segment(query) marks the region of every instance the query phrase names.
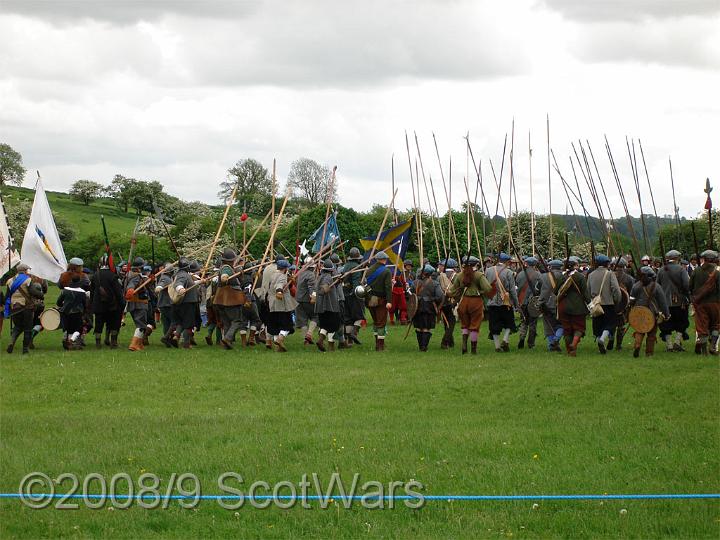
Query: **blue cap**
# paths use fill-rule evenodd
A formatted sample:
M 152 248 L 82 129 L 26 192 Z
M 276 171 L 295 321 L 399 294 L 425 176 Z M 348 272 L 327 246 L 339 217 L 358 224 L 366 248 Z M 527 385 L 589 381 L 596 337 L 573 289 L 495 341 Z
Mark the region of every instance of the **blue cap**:
M 597 254 L 595 258 L 595 262 L 600 265 L 610 264 L 610 258 L 603 254 Z
M 555 268 L 562 268 L 563 264 L 562 260 L 554 259 L 548 263 L 548 267 Z
M 276 264 L 278 269 L 286 269 L 291 267 L 290 263 L 285 259 L 279 259 Z
M 503 252 L 499 254 L 499 261 L 504 262 L 510 261 L 511 259 L 511 257 L 507 254 Z
M 428 274 L 432 274 L 435 272 L 435 268 L 430 265 L 431 264 L 426 264 L 423 268 L 423 273 Z
M 457 267 L 457 262 L 452 258 L 448 258 L 445 264 L 445 267 L 448 269 L 452 269 Z
M 529 256 L 525 258 L 525 261 L 528 266 L 535 266 L 539 263 L 538 259 L 532 256 Z

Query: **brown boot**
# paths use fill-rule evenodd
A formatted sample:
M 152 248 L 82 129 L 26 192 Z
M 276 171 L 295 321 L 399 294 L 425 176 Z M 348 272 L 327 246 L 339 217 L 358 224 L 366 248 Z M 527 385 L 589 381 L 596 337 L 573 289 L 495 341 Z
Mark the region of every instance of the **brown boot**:
M 131 339 L 130 346 L 129 344 L 128 350 L 133 351 L 139 351 L 143 350 L 143 348 L 142 339 L 138 337 L 133 336 Z
M 335 343 L 334 341 L 332 342 L 328 342 L 328 349 L 330 352 L 334 352 L 335 350 Z
M 242 335 L 241 333 L 241 346 L 243 347 L 247 347 L 248 340 L 247 336 L 248 335 L 243 333 Z
M 285 337 L 281 334 L 277 336 L 277 337 L 275 344 L 277 348 L 277 351 L 283 353 L 287 352 L 287 350 L 284 345 L 284 341 Z
M 273 350 L 273 343 L 272 339 L 266 339 L 265 344 L 267 349 Z
M 315 343 L 317 347 L 321 352 L 325 352 L 326 351 L 325 342 L 326 337 L 325 334 L 320 333 L 318 339 Z
M 380 341 L 377 335 L 375 337 L 375 349 L 376 351 L 380 351 L 381 350 L 380 345 Z
M 102 334 L 95 334 L 95 345 L 97 349 L 101 349 L 102 347 Z
M 347 342 L 349 341 L 342 341 L 338 343 L 338 349 L 347 349 L 351 348 L 351 345 Z
M 467 348 L 469 336 L 468 334 L 463 334 L 462 337 L 462 354 L 466 354 L 468 351 L 468 346 Z
M 571 350 L 569 354 L 570 356 L 575 357 L 577 353 L 577 349 L 579 345 L 581 338 L 581 336 L 574 336 L 571 345 Z
M 113 349 L 117 349 L 118 345 L 118 344 L 117 340 L 118 336 L 117 332 L 112 331 L 110 335 L 110 348 Z
M 652 337 L 647 337 L 646 341 L 645 356 L 649 357 L 653 356 L 654 352 L 655 342 L 656 344 L 656 338 Z
M 471 354 L 476 355 L 477 353 L 477 341 L 471 341 Z
M 247 345 L 251 347 L 254 347 L 256 343 L 255 338 L 255 332 L 251 330 L 249 334 L 248 335 L 248 340 Z
M 384 351 L 385 349 L 385 339 L 379 337 L 378 339 L 379 349 L 380 351 Z

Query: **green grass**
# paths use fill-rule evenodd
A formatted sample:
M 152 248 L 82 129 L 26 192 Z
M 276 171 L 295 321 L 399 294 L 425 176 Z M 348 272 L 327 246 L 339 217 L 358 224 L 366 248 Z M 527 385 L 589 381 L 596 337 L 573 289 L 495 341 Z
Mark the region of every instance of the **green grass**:
M 136 215 L 132 213 L 127 213 L 118 208 L 110 199 L 99 199 L 87 206 L 73 199 L 69 194 L 60 192 L 46 191 L 49 203 L 52 210 L 71 224 L 75 233 L 75 238 L 84 238 L 92 234 L 102 234 L 102 228 L 100 216 L 104 215 L 109 234 L 113 236 L 120 235 L 131 235 L 136 221 Z M 34 189 L 3 186 L 3 197 L 9 206 L 14 199 L 26 199 L 32 202 L 34 195 Z
M 633 360 L 627 350 L 601 357 L 587 340 L 577 360 L 539 350 L 496 355 L 485 340 L 477 357 L 441 352 L 436 338 L 429 353 L 417 354 L 412 336 L 403 343 L 404 328 L 393 328 L 385 354 L 371 353 L 366 331 L 364 347 L 324 354 L 302 347 L 297 336 L 291 336 L 290 354 L 273 354 L 263 349 L 227 352 L 203 345 L 192 351 L 168 350 L 155 343 L 142 354 L 119 350 L 61 352 L 59 332 L 43 333 L 30 356 L 0 354 L 0 491 L 14 492 L 25 473 L 42 470 L 53 477 L 64 472 L 138 475 L 150 471 L 167 480 L 173 472 L 192 472 L 201 479 L 204 494 L 219 493 L 214 481 L 222 471 L 239 471 L 248 485 L 256 480 L 298 482 L 302 474 L 315 472 L 325 478 L 337 470 L 348 480 L 357 471 L 365 481 L 420 480 L 428 494 L 720 493 L 719 360 L 659 352 L 655 358 Z M 259 510 L 247 507 L 235 512 L 221 509 L 215 501 L 202 501 L 197 510 L 183 510 L 173 501 L 167 510 L 86 510 L 29 510 L 16 500 L 1 500 L 0 533 L 4 537 L 114 537 L 137 538 L 184 537 L 491 537 L 713 537 L 720 532 L 720 501 L 544 501 L 533 511 L 533 502 L 428 502 L 423 509 L 366 510 L 357 505 L 348 511 L 332 503 L 328 509 Z

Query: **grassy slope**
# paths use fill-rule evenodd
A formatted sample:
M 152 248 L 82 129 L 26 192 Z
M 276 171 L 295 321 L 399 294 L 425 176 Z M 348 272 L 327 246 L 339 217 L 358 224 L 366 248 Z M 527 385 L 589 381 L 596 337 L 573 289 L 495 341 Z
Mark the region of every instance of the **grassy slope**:
M 154 344 L 144 353 L 109 351 L 59 352 L 58 333 L 42 334 L 37 350 L 27 358 L 0 353 L 0 425 L 1 491 L 16 491 L 20 477 L 31 471 L 114 474 L 123 471 L 135 477 L 148 470 L 168 479 L 172 472 L 194 472 L 203 481 L 204 493 L 218 493 L 214 478 L 228 469 L 240 472 L 246 480 L 299 481 L 301 473 L 361 473 L 363 478 L 382 481 L 419 479 L 432 494 L 693 493 L 720 492 L 719 368 L 717 359 L 660 353 L 652 360 L 630 358 L 627 351 L 600 357 L 588 341 L 576 360 L 540 351 L 495 355 L 485 340 L 477 357 L 440 353 L 436 339 L 431 353 L 416 354 L 412 336 L 403 344 L 404 329 L 394 328 L 386 354 L 370 354 L 368 346 L 326 355 L 303 349 L 294 335 L 289 355 L 270 354 L 263 350 L 227 352 L 204 346 L 192 351 L 169 351 Z M 189 537 L 200 536 L 541 537 L 716 537 L 720 528 L 719 501 L 631 501 L 543 502 L 533 511 L 531 502 L 430 502 L 419 512 L 401 507 L 384 511 L 321 509 L 291 511 L 243 509 L 237 515 L 205 500 L 196 511 L 181 510 L 174 502 L 168 510 L 29 510 L 16 501 L 0 501 L 0 530 L 3 538 L 23 536 Z
M 108 199 L 103 199 L 95 201 L 88 206 L 72 199 L 70 195 L 65 193 L 46 191 L 51 209 L 72 224 L 76 233 L 76 238 L 82 238 L 92 234 L 102 234 L 102 228 L 100 216 L 104 214 L 109 234 L 131 234 L 137 217 L 132 213 L 126 213 L 119 209 Z M 34 196 L 34 190 L 23 188 L 7 187 L 3 188 L 3 196 L 6 200 L 6 204 L 12 204 L 12 200 L 18 198 L 32 200 Z

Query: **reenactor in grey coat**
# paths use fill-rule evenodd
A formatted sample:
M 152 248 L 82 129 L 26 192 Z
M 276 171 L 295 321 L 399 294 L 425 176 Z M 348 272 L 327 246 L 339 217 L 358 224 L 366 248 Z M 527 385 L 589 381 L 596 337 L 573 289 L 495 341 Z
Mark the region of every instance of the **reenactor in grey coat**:
M 640 269 L 640 279 L 634 285 L 630 295 L 630 304 L 633 306 L 640 306 L 647 307 L 652 313 L 656 317 L 661 314 L 667 319 L 670 315 L 664 291 L 656 282 L 656 275 L 653 269 L 649 266 L 642 266 Z M 635 358 L 639 357 L 641 345 L 645 337 L 645 352 L 646 356 L 652 356 L 654 353 L 654 346 L 656 341 L 657 329 L 657 322 L 647 333 L 634 332 L 634 350 L 633 355 Z
M 554 352 L 561 352 L 560 341 L 563 336 L 563 328 L 557 317 L 557 298 L 554 291 L 557 283 L 562 277 L 562 272 L 563 262 L 559 260 L 555 259 L 548 262 L 548 271 L 540 275 L 540 292 L 538 301 L 542 312 L 544 333 L 548 343 L 548 350 Z
M 499 263 L 485 270 L 486 277 L 491 286 L 491 291 L 493 295 L 487 303 L 489 319 L 490 334 L 495 345 L 496 352 L 509 352 L 509 336 L 511 332 L 516 330 L 514 315 L 514 310 L 519 310 L 516 284 L 513 272 L 506 265 L 512 258 L 508 255 L 502 252 L 499 257 Z
M 296 285 L 296 293 L 295 298 L 298 304 L 295 310 L 295 327 L 300 330 L 304 338 L 304 345 L 313 345 L 313 334 L 318 322 L 318 317 L 315 309 L 316 295 L 316 264 L 313 258 L 308 255 L 305 260 L 305 266 L 300 271 L 297 276 Z
M 322 269 L 320 274 L 317 278 L 314 285 L 316 296 L 316 300 L 314 304 L 314 310 L 318 317 L 319 337 L 316 343 L 319 351 L 326 352 L 325 341 L 327 340 L 327 349 L 331 351 L 335 351 L 335 342 L 334 335 L 341 326 L 342 322 L 342 318 L 338 294 L 338 289 L 334 281 L 334 276 L 335 266 L 331 260 L 327 259 L 323 263 Z
M 540 274 L 537 268 L 538 260 L 534 257 L 527 257 L 524 262 L 526 266 L 525 270 L 519 271 L 516 276 L 516 282 L 521 314 L 521 323 L 519 331 L 519 336 L 518 349 L 523 349 L 525 345 L 526 337 L 528 348 L 534 348 L 537 332 L 537 328 L 538 316 L 532 314 L 528 309 L 529 304 L 539 291 L 540 281 Z
M 587 282 L 591 298 L 599 297 L 603 313 L 593 317 L 592 323 L 593 331 L 600 353 L 605 355 L 610 339 L 614 336 L 618 321 L 616 306 L 621 301 L 622 296 L 616 275 L 609 269 L 610 259 L 602 253 L 595 257 L 597 267 L 588 275 Z
M 621 303 L 617 310 L 618 314 L 618 323 L 616 329 L 615 336 L 611 336 L 611 338 L 607 345 L 607 351 L 612 349 L 621 350 L 624 337 L 627 330 L 626 324 L 628 320 L 628 304 L 630 293 L 635 282 L 634 278 L 628 271 L 628 261 L 623 257 L 619 257 L 615 262 L 615 276 L 621 291 L 622 298 Z
M 680 265 L 681 253 L 676 250 L 671 250 L 666 255 L 666 264 L 659 269 L 657 276 L 657 284 L 664 290 L 671 317 L 660 324 L 661 339 L 665 342 L 667 351 L 681 352 L 685 350 L 681 342 L 686 338 L 689 325 L 689 276 L 686 270 Z
M 427 352 L 432 334 L 432 329 L 434 329 L 439 311 L 439 305 L 441 305 L 444 295 L 443 291 L 438 281 L 432 277 L 436 270 L 428 264 L 423 267 L 420 279 L 415 280 L 413 287 L 415 293 L 417 297 L 417 309 L 412 321 L 415 328 L 419 349 L 422 352 Z

